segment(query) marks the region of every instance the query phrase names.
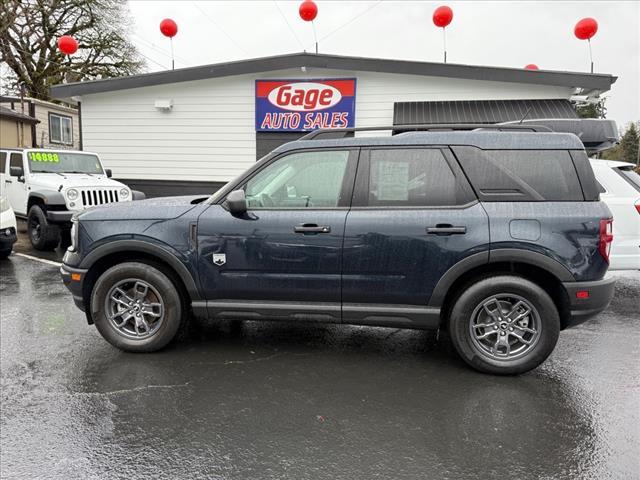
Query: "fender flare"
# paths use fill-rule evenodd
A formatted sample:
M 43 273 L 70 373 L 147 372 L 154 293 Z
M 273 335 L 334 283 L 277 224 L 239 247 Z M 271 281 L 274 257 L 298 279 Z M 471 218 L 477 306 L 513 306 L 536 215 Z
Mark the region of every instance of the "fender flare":
M 43 201 L 44 205 L 62 205 L 66 207 L 66 202 L 63 195 L 59 192 L 54 190 L 37 190 L 29 192 L 27 204 L 31 198 L 36 198 Z
M 136 252 L 145 253 L 156 257 L 171 267 L 183 283 L 191 300 L 201 300 L 200 294 L 195 281 L 191 273 L 187 268 L 172 251 L 157 244 L 134 239 L 128 239 L 124 240 L 119 240 L 104 244 L 96 248 L 87 254 L 82 260 L 78 268 L 89 270 L 97 261 L 104 257 L 113 253 L 122 252 Z
M 445 298 L 450 288 L 456 280 L 471 270 L 483 265 L 489 265 L 494 263 L 513 262 L 528 264 L 536 267 L 541 268 L 557 278 L 562 282 L 573 282 L 576 280 L 569 270 L 556 260 L 541 253 L 529 250 L 515 249 L 496 249 L 470 255 L 449 268 L 441 278 L 436 285 L 429 300 L 428 305 L 434 307 L 442 307 Z

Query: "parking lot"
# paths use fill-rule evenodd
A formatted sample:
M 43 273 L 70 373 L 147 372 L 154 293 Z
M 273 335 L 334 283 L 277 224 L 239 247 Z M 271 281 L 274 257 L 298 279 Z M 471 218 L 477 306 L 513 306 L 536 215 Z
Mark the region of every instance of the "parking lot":
M 619 273 L 615 298 L 607 311 L 585 325 L 563 332 L 553 355 L 541 368 L 520 377 L 497 377 L 475 373 L 456 357 L 447 340 L 421 331 L 328 325 L 243 322 L 196 322 L 184 339 L 160 353 L 143 355 L 124 354 L 107 344 L 85 320 L 59 279 L 57 265 L 62 252 L 42 255 L 31 250 L 23 237 L 14 249 L 19 252 L 0 264 L 2 397 L 1 428 L 1 478 L 239 478 L 344 479 L 404 478 L 633 479 L 640 471 L 640 272 Z M 19 254 L 43 257 L 46 263 Z

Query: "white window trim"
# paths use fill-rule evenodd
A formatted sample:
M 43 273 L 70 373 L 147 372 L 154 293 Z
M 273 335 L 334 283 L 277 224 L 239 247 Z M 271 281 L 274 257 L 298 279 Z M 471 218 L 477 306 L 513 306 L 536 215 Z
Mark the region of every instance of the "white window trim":
M 49 124 L 49 142 L 51 143 L 65 145 L 73 145 L 73 118 L 70 116 L 60 114 L 52 112 L 49 112 L 48 118 Z M 54 140 L 52 136 L 52 123 L 51 121 L 52 117 L 56 117 L 60 119 L 60 140 Z M 62 132 L 63 131 L 62 126 L 64 120 L 68 120 L 70 125 L 69 131 L 70 133 L 70 138 L 68 142 L 65 142 L 62 138 L 63 135 Z

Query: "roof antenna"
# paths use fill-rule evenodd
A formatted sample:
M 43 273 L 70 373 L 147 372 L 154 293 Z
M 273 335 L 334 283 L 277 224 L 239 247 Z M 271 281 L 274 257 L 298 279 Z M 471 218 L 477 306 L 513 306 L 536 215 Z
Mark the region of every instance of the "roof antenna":
M 522 124 L 523 122 L 526 118 L 530 112 L 532 108 L 532 106 L 530 105 L 523 116 L 518 123 L 518 124 Z

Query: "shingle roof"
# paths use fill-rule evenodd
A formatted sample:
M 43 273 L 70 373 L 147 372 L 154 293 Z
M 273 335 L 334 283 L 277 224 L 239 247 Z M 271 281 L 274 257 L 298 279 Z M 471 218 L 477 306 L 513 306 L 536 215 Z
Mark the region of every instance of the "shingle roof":
M 520 68 L 511 68 L 438 63 L 306 53 L 306 52 L 214 64 L 115 78 L 56 85 L 51 88 L 51 95 L 55 98 L 69 98 L 73 96 L 197 80 L 304 67 L 391 73 L 506 82 L 563 86 L 592 90 L 607 91 L 618 78 L 612 75 L 540 70 L 527 70 Z
M 0 117 L 11 118 L 19 120 L 28 123 L 39 123 L 39 120 L 28 115 L 20 113 L 3 106 L 0 106 Z

